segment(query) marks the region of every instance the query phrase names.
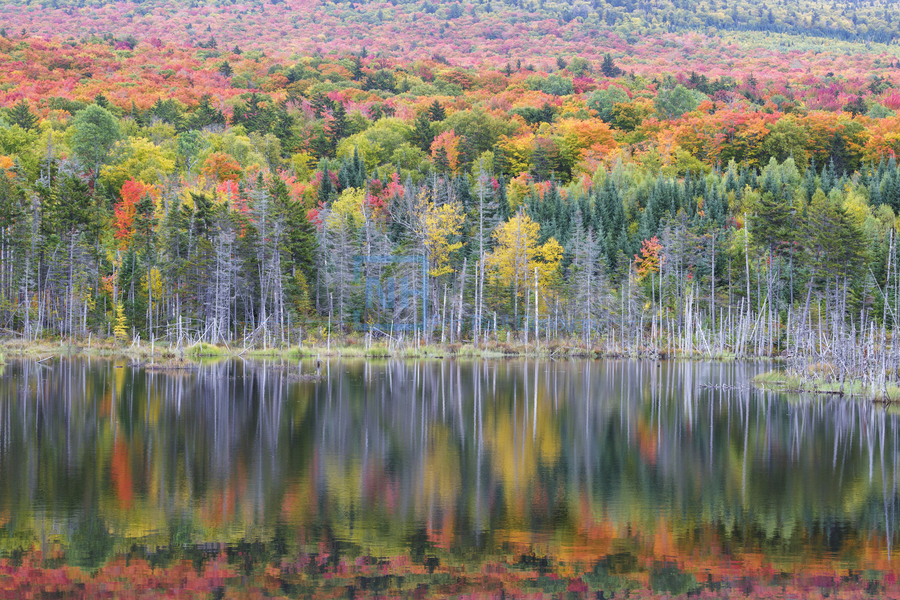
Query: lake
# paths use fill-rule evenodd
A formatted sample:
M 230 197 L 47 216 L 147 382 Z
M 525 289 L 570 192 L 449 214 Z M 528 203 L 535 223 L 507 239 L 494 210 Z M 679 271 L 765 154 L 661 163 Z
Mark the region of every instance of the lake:
M 227 360 L 187 370 L 155 371 L 118 361 L 75 359 L 49 362 L 11 361 L 0 373 L 0 594 L 79 597 L 131 593 L 152 597 L 181 592 L 219 597 L 233 593 L 295 597 L 456 597 L 477 592 L 498 597 L 609 597 L 629 591 L 631 597 L 698 592 L 709 596 L 896 593 L 900 456 L 896 410 L 837 396 L 793 396 L 751 388 L 750 379 L 774 365 L 760 362 L 604 361 L 397 361 L 328 360 L 318 380 L 309 380 L 315 364 Z

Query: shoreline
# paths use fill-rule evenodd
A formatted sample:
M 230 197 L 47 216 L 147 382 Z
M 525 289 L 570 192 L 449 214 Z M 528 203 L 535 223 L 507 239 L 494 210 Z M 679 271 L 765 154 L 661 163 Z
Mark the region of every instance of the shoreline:
M 762 390 L 786 393 L 828 395 L 865 400 L 886 405 L 896 402 L 900 402 L 900 386 L 893 384 L 887 384 L 879 389 L 874 386 L 864 384 L 858 380 L 833 381 L 831 380 L 793 375 L 781 370 L 773 370 L 761 374 L 754 377 L 751 383 L 755 387 Z
M 322 357 L 369 358 L 429 358 L 433 359 L 456 358 L 508 359 L 521 358 L 547 358 L 613 359 L 619 358 L 659 360 L 681 359 L 731 361 L 738 360 L 779 360 L 778 356 L 755 356 L 739 357 L 732 353 L 712 354 L 687 354 L 678 349 L 671 351 L 643 348 L 636 350 L 605 346 L 586 347 L 573 340 L 558 340 L 537 345 L 512 342 L 490 342 L 477 348 L 470 342 L 449 344 L 445 343 L 394 345 L 379 343 L 369 344 L 350 338 L 335 342 L 316 341 L 301 346 L 261 348 L 210 344 L 203 342 L 184 347 L 181 352 L 169 345 L 154 344 L 118 345 L 107 341 L 69 340 L 45 340 L 30 342 L 12 339 L 0 340 L 0 365 L 5 358 L 36 358 L 41 361 L 57 357 L 74 356 L 89 356 L 111 358 L 128 358 L 148 363 L 189 363 L 208 358 L 273 358 L 296 359 Z
M 478 349 L 471 342 L 460 344 L 423 344 L 416 346 L 391 347 L 382 343 L 367 344 L 348 338 L 335 343 L 315 342 L 303 346 L 258 348 L 199 343 L 186 347 L 180 352 L 167 345 L 150 344 L 123 346 L 105 341 L 78 340 L 71 344 L 66 340 L 45 340 L 34 342 L 24 342 L 20 340 L 0 340 L 0 368 L 15 359 L 34 359 L 39 363 L 65 357 L 91 357 L 111 359 L 130 359 L 133 367 L 142 367 L 159 371 L 194 369 L 210 359 L 248 359 L 297 360 L 319 358 L 395 359 L 544 359 L 548 360 L 565 359 L 599 360 L 603 359 L 672 360 L 753 361 L 764 360 L 778 362 L 784 359 L 777 356 L 756 356 L 738 357 L 731 353 L 723 355 L 684 354 L 677 350 L 667 353 L 646 349 L 636 352 L 598 347 L 588 349 L 575 343 L 567 344 L 562 341 L 538 346 L 521 344 L 491 342 Z M 793 375 L 783 370 L 775 369 L 755 376 L 750 384 L 758 389 L 785 393 L 831 395 L 859 399 L 887 405 L 900 401 L 900 385 L 888 384 L 879 389 L 862 384 L 859 380 L 832 381 L 824 378 Z

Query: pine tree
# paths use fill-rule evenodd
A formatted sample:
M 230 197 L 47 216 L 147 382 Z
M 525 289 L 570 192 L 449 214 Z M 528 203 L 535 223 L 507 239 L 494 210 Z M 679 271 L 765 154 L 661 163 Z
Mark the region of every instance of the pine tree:
M 545 181 L 551 177 L 552 169 L 548 148 L 543 144 L 538 144 L 533 153 L 531 158 L 532 166 L 532 173 L 536 181 Z
M 204 94 L 200 99 L 197 107 L 187 119 L 187 129 L 201 129 L 211 126 L 219 126 L 224 127 L 226 123 L 226 119 L 223 113 L 218 109 L 213 107 L 211 104 L 212 97 L 208 94 Z
M 806 169 L 802 183 L 801 188 L 804 192 L 806 196 L 806 200 L 810 202 L 818 186 L 816 179 L 814 164 Z
M 354 188 L 362 189 L 366 187 L 367 177 L 365 164 L 359 155 L 357 146 L 355 147 L 352 157 L 346 157 L 341 166 L 338 176 L 338 181 L 341 189 Z
M 601 70 L 605 77 L 610 77 L 610 78 L 619 76 L 621 74 L 621 70 L 615 64 L 613 59 L 608 52 L 604 57 L 603 61 L 601 65 Z
M 291 200 L 287 186 L 282 179 L 277 177 L 272 180 L 269 189 L 275 208 L 282 216 L 285 227 L 285 239 L 284 246 L 291 260 L 287 268 L 295 268 L 302 271 L 306 281 L 314 281 L 316 272 L 315 257 L 317 250 L 317 244 L 314 225 L 308 220 L 306 207 L 301 202 Z
M 429 108 L 427 112 L 428 117 L 429 121 L 434 122 L 439 122 L 445 120 L 446 114 L 444 109 L 438 100 L 435 100 Z
M 352 62 L 351 73 L 352 79 L 355 81 L 362 81 L 363 75 L 361 61 L 360 57 L 354 57 Z
M 332 147 L 326 135 L 324 130 L 317 127 L 317 131 L 310 142 L 310 148 L 314 156 L 320 159 L 326 158 L 332 154 L 331 150 Z
M 319 205 L 324 206 L 329 204 L 335 192 L 327 162 L 325 162 L 322 171 L 321 183 L 318 192 L 318 199 Z
M 24 99 L 8 110 L 7 115 L 10 122 L 14 125 L 16 125 L 27 131 L 35 128 L 38 122 L 38 118 L 31 112 L 27 101 Z
M 820 187 L 827 196 L 834 187 L 836 181 L 833 159 L 823 167 L 820 177 Z
M 148 111 L 149 116 L 163 122 L 175 125 L 180 121 L 181 117 L 180 111 L 177 105 L 171 100 L 165 100 L 158 98 Z
M 332 107 L 332 102 L 327 97 L 320 93 L 315 93 L 310 102 L 313 109 L 315 118 L 319 119 L 323 118 L 325 111 Z
M 431 146 L 435 136 L 427 112 L 424 112 L 417 117 L 412 134 L 412 142 L 418 147 L 426 153 L 430 152 Z
M 333 150 L 335 150 L 339 141 L 349 134 L 349 124 L 345 107 L 343 103 L 337 102 L 332 112 L 331 119 L 327 126 L 329 139 Z
M 108 110 L 110 106 L 108 99 L 101 93 L 103 92 L 98 92 L 95 96 L 93 102 L 96 105 Z
M 72 121 L 70 141 L 70 146 L 81 162 L 90 169 L 94 183 L 99 178 L 100 170 L 109 157 L 113 147 L 120 137 L 118 122 L 106 109 L 96 105 L 90 105 L 76 114 Z

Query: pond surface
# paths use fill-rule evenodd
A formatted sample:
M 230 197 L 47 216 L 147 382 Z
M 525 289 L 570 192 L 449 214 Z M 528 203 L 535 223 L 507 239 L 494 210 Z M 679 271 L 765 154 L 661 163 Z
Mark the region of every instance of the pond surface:
M 888 408 L 836 397 L 793 397 L 751 389 L 749 381 L 770 364 L 630 361 L 328 361 L 318 381 L 298 379 L 314 365 L 227 361 L 182 371 L 153 371 L 104 360 L 64 360 L 51 363 L 10 362 L 0 374 L 0 593 L 87 596 L 130 589 L 151 596 L 183 589 L 220 598 L 227 591 L 303 597 L 457 596 L 480 590 L 499 597 L 554 595 L 608 597 L 628 589 L 632 597 L 697 591 L 713 595 L 843 591 L 876 594 L 896 591 L 900 462 L 897 413 Z

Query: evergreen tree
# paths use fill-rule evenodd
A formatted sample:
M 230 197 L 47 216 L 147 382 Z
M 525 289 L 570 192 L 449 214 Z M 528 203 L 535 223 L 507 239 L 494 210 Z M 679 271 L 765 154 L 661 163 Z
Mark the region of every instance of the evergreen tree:
M 7 111 L 7 116 L 12 125 L 16 125 L 27 131 L 29 131 L 36 127 L 38 119 L 31 111 L 28 102 L 24 99 L 23 99 Z
M 338 182 L 341 189 L 354 188 L 362 189 L 366 187 L 367 177 L 365 164 L 359 155 L 357 146 L 355 147 L 353 155 L 344 159 L 338 174 Z
M 291 259 L 291 266 L 303 271 L 306 281 L 313 281 L 315 277 L 315 255 L 317 251 L 317 245 L 314 226 L 307 217 L 307 211 L 302 203 L 291 200 L 287 186 L 282 179 L 277 177 L 272 180 L 269 190 L 275 207 L 283 217 L 285 228 L 285 247 Z
M 750 217 L 751 230 L 753 237 L 761 247 L 765 248 L 771 258 L 783 241 L 789 237 L 790 225 L 790 211 L 786 202 L 777 198 L 769 192 L 764 192 L 760 198 L 754 212 Z
M 235 105 L 233 116 L 233 123 L 236 125 L 243 125 L 248 132 L 256 132 L 262 134 L 266 133 L 270 131 L 274 116 L 268 104 L 262 101 L 264 97 L 253 91 L 246 101 L 246 105 L 238 104 Z
M 325 111 L 330 109 L 332 106 L 332 102 L 327 97 L 320 93 L 315 93 L 311 99 L 311 105 L 313 109 L 315 118 L 319 119 L 323 118 Z
M 362 69 L 361 60 L 359 57 L 354 57 L 352 61 L 351 72 L 352 79 L 355 81 L 361 81 L 363 77 L 363 73 Z
M 414 144 L 426 153 L 430 152 L 431 146 L 435 136 L 427 112 L 424 112 L 417 117 L 411 136 Z
M 181 111 L 175 101 L 171 99 L 166 100 L 158 99 L 148 112 L 149 116 L 158 120 L 173 125 L 178 132 L 182 130 L 183 119 Z
M 806 169 L 801 186 L 801 189 L 804 191 L 807 201 L 811 201 L 812 198 L 818 186 L 814 165 L 812 165 Z
M 187 129 L 202 129 L 206 127 L 215 126 L 225 127 L 226 119 L 223 113 L 219 109 L 215 108 L 211 105 L 212 98 L 210 94 L 204 94 L 200 99 L 196 108 L 187 119 Z
M 833 188 L 836 182 L 833 160 L 824 166 L 823 167 L 820 177 L 820 187 L 827 196 Z
M 621 69 L 616 66 L 613 59 L 609 53 L 605 53 L 603 61 L 601 65 L 601 71 L 603 75 L 610 78 L 614 77 L 618 77 L 621 73 Z
M 321 183 L 318 192 L 318 203 L 323 206 L 328 205 L 335 194 L 334 188 L 327 162 L 325 162 L 322 171 Z
M 337 102 L 332 112 L 331 119 L 327 126 L 328 136 L 333 150 L 336 149 L 338 142 L 349 134 L 349 122 L 347 116 L 346 110 L 342 102 Z
M 323 129 L 317 128 L 316 134 L 313 137 L 310 142 L 310 148 L 314 156 L 320 159 L 326 158 L 332 154 L 331 150 L 332 147 Z
M 538 144 L 535 149 L 532 155 L 532 173 L 536 181 L 540 182 L 549 179 L 552 173 L 552 168 L 549 151 L 546 145 L 542 144 Z
M 192 230 L 195 235 L 202 238 L 206 236 L 211 231 L 213 223 L 213 203 L 211 198 L 205 193 L 191 191 L 190 195 L 194 205 L 194 209 L 190 215 L 191 225 Z
M 438 100 L 435 100 L 428 109 L 427 113 L 429 121 L 434 122 L 439 122 L 445 120 L 446 114 L 444 109 Z
M 450 169 L 449 159 L 445 148 L 442 146 L 436 149 L 434 160 L 434 167 L 437 172 L 441 174 L 449 173 Z
M 109 110 L 110 106 L 108 99 L 101 93 L 103 92 L 99 92 L 94 96 L 93 104 L 105 109 Z

